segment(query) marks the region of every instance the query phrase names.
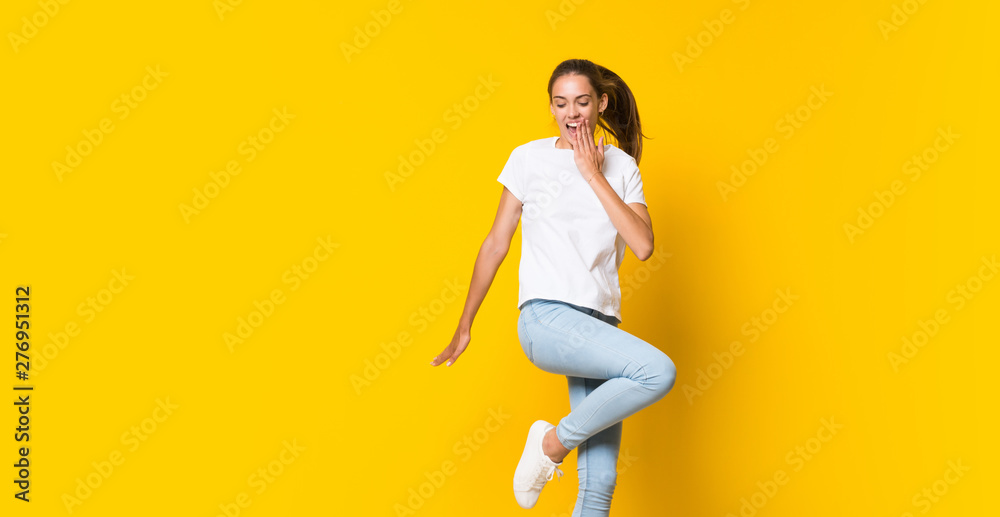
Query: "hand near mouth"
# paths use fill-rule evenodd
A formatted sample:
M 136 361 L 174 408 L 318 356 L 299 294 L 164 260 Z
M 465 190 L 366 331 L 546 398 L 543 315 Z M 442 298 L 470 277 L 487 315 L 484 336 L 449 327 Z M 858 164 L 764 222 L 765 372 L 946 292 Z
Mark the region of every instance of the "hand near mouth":
M 595 145 L 592 138 L 588 120 L 584 119 L 577 129 L 575 138 L 573 144 L 574 160 L 580 172 L 588 182 L 597 174 L 603 172 L 604 154 L 604 136 L 600 137 L 599 144 Z

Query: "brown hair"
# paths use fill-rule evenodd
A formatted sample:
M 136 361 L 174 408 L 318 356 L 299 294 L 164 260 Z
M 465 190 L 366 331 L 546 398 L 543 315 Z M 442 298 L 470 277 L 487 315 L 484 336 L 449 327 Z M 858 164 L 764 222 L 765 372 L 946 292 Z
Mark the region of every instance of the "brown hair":
M 569 74 L 576 74 L 587 77 L 597 94 L 595 101 L 599 101 L 603 94 L 608 93 L 608 104 L 603 114 L 599 115 L 598 126 L 611 133 L 618 142 L 618 147 L 633 157 L 638 165 L 642 152 L 642 138 L 649 138 L 642 134 L 640 121 L 635 99 L 630 89 L 618 75 L 606 68 L 585 59 L 569 59 L 560 63 L 553 72 L 548 83 L 548 96 L 551 104 L 553 85 L 559 77 Z

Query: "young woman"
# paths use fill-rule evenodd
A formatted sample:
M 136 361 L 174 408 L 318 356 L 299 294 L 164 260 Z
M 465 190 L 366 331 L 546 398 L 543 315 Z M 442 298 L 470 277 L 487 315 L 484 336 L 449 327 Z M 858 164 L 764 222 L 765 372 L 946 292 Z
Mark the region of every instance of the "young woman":
M 519 272 L 518 336 L 527 359 L 542 370 L 568 377 L 571 411 L 554 425 L 542 419 L 532 423 L 513 480 L 515 499 L 522 508 L 533 508 L 542 490 L 572 449 L 578 450 L 579 491 L 573 516 L 608 516 L 616 478 L 623 419 L 663 398 L 672 389 L 677 371 L 671 359 L 652 345 L 619 329 L 621 299 L 618 273 L 626 244 L 641 261 L 653 254 L 653 232 L 642 189 L 642 182 L 638 167 L 642 149 L 640 121 L 632 92 L 617 74 L 588 60 L 572 59 L 558 64 L 548 82 L 549 107 L 560 128 L 559 135 L 526 143 L 514 149 L 497 180 L 504 186 L 495 220 L 477 256 L 465 308 L 451 342 L 430 364 L 451 366 L 470 344 L 472 322 L 506 254 L 518 223 L 522 223 L 522 248 Z M 594 141 L 594 130 L 598 125 L 613 135 L 621 147 Z

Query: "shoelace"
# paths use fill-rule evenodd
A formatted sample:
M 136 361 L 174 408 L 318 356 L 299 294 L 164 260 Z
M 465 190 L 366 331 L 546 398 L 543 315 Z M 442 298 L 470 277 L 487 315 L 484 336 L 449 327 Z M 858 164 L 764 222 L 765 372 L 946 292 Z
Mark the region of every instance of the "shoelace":
M 533 479 L 532 486 L 536 489 L 541 489 L 544 487 L 545 483 L 551 480 L 556 473 L 561 480 L 563 473 L 558 467 L 553 466 L 551 472 L 550 470 L 546 476 L 545 471 L 545 465 L 541 462 L 536 463 L 536 472 L 534 472 L 532 477 Z

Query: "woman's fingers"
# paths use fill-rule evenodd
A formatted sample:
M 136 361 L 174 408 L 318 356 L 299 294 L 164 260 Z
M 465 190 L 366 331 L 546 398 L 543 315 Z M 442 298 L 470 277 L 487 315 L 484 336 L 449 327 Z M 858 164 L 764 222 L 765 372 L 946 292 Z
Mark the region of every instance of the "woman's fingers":
M 585 140 L 586 144 L 585 146 L 588 152 L 588 158 L 592 160 L 595 154 L 595 144 L 589 126 L 589 121 L 585 119 L 584 123 L 585 127 Z
M 589 126 L 589 120 L 584 119 L 583 124 L 582 131 L 578 131 L 578 137 L 580 140 L 580 145 L 583 150 L 583 157 L 585 162 L 589 164 L 594 164 L 597 169 L 597 172 L 600 172 L 600 163 L 596 148 Z
M 433 366 L 437 366 L 444 363 L 448 366 L 454 364 L 467 347 L 470 340 L 468 334 L 461 334 L 458 330 L 450 343 L 438 356 L 437 356 L 429 363 Z
M 599 173 L 603 172 L 604 153 L 604 136 L 600 136 L 600 145 L 596 144 L 590 131 L 588 119 L 584 119 L 578 128 L 576 136 L 572 139 L 574 154 L 574 158 L 581 173 L 586 174 L 590 172 L 589 169 L 593 168 L 595 173 Z
M 452 343 L 447 346 L 441 353 L 432 360 L 430 364 L 433 366 L 437 366 L 441 364 L 445 360 L 451 358 L 454 352 L 454 344 Z
M 445 364 L 446 366 L 450 366 L 454 364 L 465 349 L 460 348 L 456 348 L 450 356 L 446 357 L 447 361 Z

